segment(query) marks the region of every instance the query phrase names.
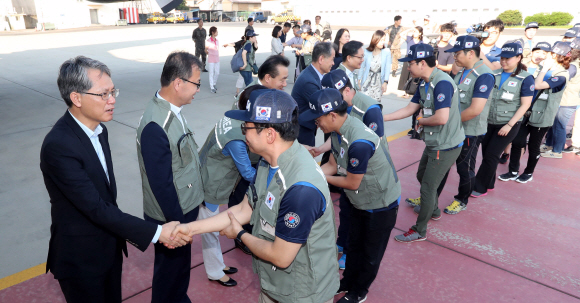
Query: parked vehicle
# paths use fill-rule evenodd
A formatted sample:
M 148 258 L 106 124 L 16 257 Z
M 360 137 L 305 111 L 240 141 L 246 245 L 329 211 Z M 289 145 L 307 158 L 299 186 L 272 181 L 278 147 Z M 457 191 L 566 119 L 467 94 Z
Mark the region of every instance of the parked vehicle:
M 200 19 L 199 15 L 199 12 L 197 11 L 193 12 L 192 11 L 184 13 L 184 22 L 191 23 L 198 23 L 196 22 Z
M 272 24 L 280 24 L 280 25 L 286 22 L 289 22 L 293 24 L 299 24 L 301 20 L 301 17 L 297 16 L 294 15 L 292 10 L 286 10 L 281 13 L 276 16 L 277 17 L 272 18 Z
M 177 12 L 175 13 L 171 13 L 167 14 L 166 20 L 166 24 L 167 22 L 172 23 L 182 23 L 184 22 L 184 18 L 182 13 L 181 12 Z
M 249 18 L 253 18 L 254 22 L 261 23 L 265 23 L 267 20 L 267 16 L 265 16 L 264 12 L 260 12 L 262 11 L 258 12 L 254 12 L 249 15 Z
M 225 14 L 222 14 L 221 17 L 221 21 L 224 22 L 230 22 L 232 21 L 230 17 Z
M 158 12 L 154 12 L 156 13 L 149 14 L 147 19 L 147 23 L 155 23 L 153 24 L 161 23 L 165 23 L 166 21 L 165 15 Z

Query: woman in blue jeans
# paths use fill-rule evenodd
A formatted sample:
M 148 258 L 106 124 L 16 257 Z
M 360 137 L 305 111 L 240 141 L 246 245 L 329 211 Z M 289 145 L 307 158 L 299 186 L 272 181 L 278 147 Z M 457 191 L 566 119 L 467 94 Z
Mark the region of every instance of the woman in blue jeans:
M 242 53 L 242 57 L 244 64 L 240 69 L 240 73 L 244 80 L 246 86 L 250 85 L 253 80 L 252 77 L 252 67 L 255 63 L 255 50 L 257 50 L 257 40 L 256 36 L 259 36 L 252 30 L 248 30 L 246 33 L 246 41 L 242 49 L 243 49 Z

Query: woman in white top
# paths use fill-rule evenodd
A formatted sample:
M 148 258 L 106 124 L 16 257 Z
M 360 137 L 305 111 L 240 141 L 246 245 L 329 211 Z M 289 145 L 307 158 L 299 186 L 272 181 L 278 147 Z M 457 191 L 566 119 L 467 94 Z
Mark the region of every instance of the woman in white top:
M 278 25 L 276 25 L 273 30 L 272 33 L 271 52 L 272 55 L 280 55 L 284 56 L 284 47 L 281 42 L 280 37 L 282 33 L 282 27 Z

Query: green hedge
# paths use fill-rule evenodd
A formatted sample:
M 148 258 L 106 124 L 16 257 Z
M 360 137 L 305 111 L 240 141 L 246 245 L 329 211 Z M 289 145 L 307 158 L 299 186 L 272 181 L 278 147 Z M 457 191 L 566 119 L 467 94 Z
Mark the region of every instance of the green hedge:
M 506 25 L 520 25 L 522 22 L 523 17 L 522 16 L 521 12 L 517 10 L 508 10 L 503 12 L 496 18 L 502 21 Z
M 573 17 L 570 13 L 564 12 L 554 12 L 550 14 L 546 13 L 538 13 L 531 16 L 526 17 L 524 21 L 526 24 L 533 21 L 537 22 L 541 26 L 557 26 L 568 25 L 572 21 Z

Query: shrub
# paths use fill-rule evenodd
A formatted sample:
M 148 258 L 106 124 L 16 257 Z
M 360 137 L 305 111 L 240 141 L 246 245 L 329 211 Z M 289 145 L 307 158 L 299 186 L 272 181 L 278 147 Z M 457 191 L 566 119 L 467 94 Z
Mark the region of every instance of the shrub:
M 550 18 L 550 14 L 546 13 L 538 13 L 531 16 L 529 16 L 525 18 L 524 23 L 534 22 L 535 21 L 536 23 L 537 21 L 540 26 L 547 26 Z
M 521 25 L 523 17 L 522 16 L 521 12 L 517 10 L 507 10 L 503 12 L 496 18 L 504 22 L 505 25 Z
M 567 25 L 572 21 L 573 17 L 572 15 L 566 12 L 554 12 L 550 14 L 546 13 L 539 13 L 529 16 L 525 18 L 524 23 L 527 23 L 535 21 L 541 26 Z

